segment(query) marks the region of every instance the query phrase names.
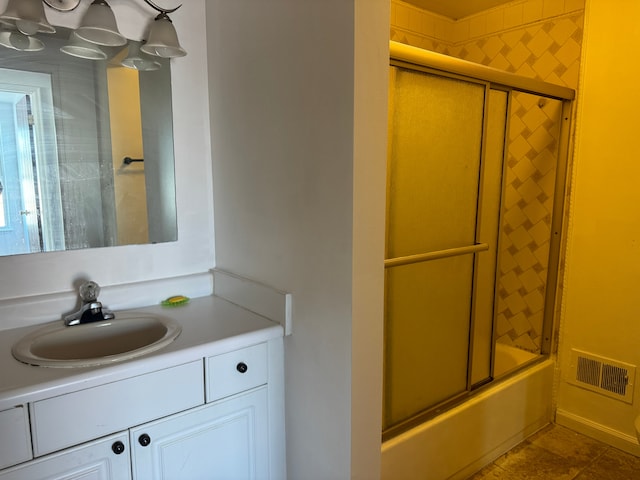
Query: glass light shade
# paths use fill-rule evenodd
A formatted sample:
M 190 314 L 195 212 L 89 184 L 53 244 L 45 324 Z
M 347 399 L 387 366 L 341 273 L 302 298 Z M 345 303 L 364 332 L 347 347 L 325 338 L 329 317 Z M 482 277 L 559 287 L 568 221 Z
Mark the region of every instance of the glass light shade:
M 149 71 L 158 70 L 162 65 L 154 58 L 140 51 L 140 45 L 136 42 L 130 42 L 128 46 L 128 53 L 126 58 L 121 63 L 123 66 L 141 71 Z
M 17 28 L 20 32 L 26 35 L 33 35 L 38 32 L 43 33 L 55 33 L 55 28 L 51 26 L 45 16 L 44 5 L 41 0 L 9 0 L 6 11 L 0 17 L 0 23 Z
M 119 32 L 114 14 L 110 6 L 103 0 L 95 0 L 88 9 L 83 19 L 81 24 L 76 30 L 77 36 L 86 41 L 97 45 L 108 46 L 124 46 L 128 40 Z
M 16 50 L 27 52 L 34 52 L 44 50 L 44 43 L 38 39 L 34 37 L 26 35 L 18 31 L 2 31 L 0 34 L 0 45 Z
M 62 52 L 72 56 L 92 60 L 104 60 L 107 58 L 107 54 L 97 45 L 86 41 L 81 38 L 74 32 L 72 32 L 68 44 L 60 48 Z
M 140 47 L 141 51 L 148 54 L 164 58 L 184 57 L 187 53 L 179 44 L 175 28 L 167 15 L 163 13 L 157 16 L 152 24 L 148 39 L 146 43 Z
M 75 9 L 79 5 L 81 0 L 44 0 L 44 4 L 45 3 L 52 8 L 58 11 L 65 12 L 71 11 Z

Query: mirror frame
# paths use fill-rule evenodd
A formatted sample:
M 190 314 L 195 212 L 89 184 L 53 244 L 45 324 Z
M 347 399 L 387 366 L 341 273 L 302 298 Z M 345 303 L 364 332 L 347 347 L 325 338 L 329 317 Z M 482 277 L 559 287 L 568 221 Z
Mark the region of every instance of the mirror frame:
M 5 275 L 0 276 L 0 304 L 11 306 L 15 299 L 58 292 L 70 292 L 73 288 L 73 280 L 81 276 L 90 278 L 103 286 L 142 282 L 207 272 L 214 266 L 214 238 L 212 176 L 209 117 L 205 0 L 191 0 L 172 16 L 182 44 L 189 54 L 172 62 L 172 100 L 175 152 L 176 200 L 178 216 L 178 241 L 151 245 L 135 245 L 0 257 L 0 268 Z M 140 40 L 147 34 L 150 9 L 139 0 L 131 0 L 112 4 L 122 33 L 128 38 Z M 46 9 L 50 23 L 75 29 L 88 4 L 84 1 L 75 12 L 63 13 Z M 0 320 L 2 328 L 12 322 L 22 322 L 37 314 L 22 310 L 20 319 L 5 318 Z M 125 299 L 123 294 L 122 305 L 135 304 L 138 298 Z M 49 318 L 54 318 L 58 312 L 49 312 Z M 0 8 L 6 7 L 6 0 L 0 3 Z M 190 294 L 188 290 L 180 293 Z M 213 288 L 208 285 L 201 288 Z

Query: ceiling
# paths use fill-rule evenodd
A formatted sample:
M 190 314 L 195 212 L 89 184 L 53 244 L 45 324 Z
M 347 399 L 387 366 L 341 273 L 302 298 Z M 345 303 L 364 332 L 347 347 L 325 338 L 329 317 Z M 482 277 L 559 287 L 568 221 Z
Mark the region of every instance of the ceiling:
M 403 1 L 422 9 L 441 15 L 448 17 L 455 20 L 510 2 L 512 0 L 405 0 Z

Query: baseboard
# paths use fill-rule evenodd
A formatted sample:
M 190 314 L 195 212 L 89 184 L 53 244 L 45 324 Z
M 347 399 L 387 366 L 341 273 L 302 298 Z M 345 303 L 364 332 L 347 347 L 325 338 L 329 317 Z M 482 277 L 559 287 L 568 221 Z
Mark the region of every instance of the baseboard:
M 633 455 L 640 456 L 640 445 L 636 437 L 623 433 L 606 426 L 599 424 L 588 419 L 574 414 L 565 410 L 557 409 L 555 421 L 558 425 L 561 425 L 617 448 Z

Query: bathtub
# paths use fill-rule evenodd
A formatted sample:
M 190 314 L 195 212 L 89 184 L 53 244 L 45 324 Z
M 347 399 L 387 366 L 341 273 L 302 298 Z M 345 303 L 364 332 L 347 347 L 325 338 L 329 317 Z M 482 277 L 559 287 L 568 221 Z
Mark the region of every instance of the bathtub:
M 495 358 L 494 377 L 499 377 L 534 359 L 536 359 L 539 355 L 502 343 L 495 343 Z
M 547 359 L 499 382 L 460 405 L 382 444 L 382 480 L 464 480 L 552 420 L 552 397 L 554 361 Z

